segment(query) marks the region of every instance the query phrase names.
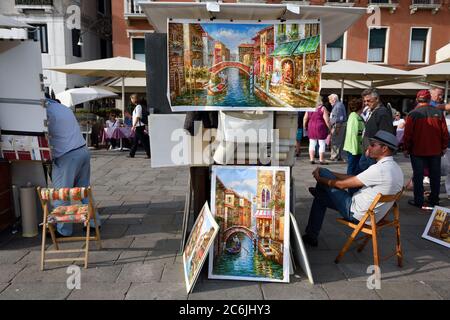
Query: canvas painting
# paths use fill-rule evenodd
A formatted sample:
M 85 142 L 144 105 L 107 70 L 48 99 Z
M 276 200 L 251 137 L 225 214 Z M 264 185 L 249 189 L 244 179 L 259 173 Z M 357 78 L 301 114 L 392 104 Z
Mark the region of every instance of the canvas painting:
M 321 49 L 319 21 L 291 21 L 287 23 L 238 23 L 214 21 L 200 22 L 193 20 L 168 21 L 168 98 L 173 111 L 230 110 L 295 111 L 314 108 L 320 91 Z
M 450 209 L 443 207 L 435 206 L 429 220 L 422 237 L 442 245 L 450 249 Z
M 215 221 L 210 211 L 208 204 L 206 202 L 194 224 L 193 228 L 187 241 L 183 255 L 184 271 L 187 293 L 189 293 L 192 289 L 200 272 L 206 258 L 209 249 L 218 231 L 219 227 Z
M 209 266 L 209 278 L 218 279 L 249 280 L 279 282 L 289 282 L 289 167 L 235 166 L 212 166 L 211 211 L 220 227 L 218 235 L 213 245 L 210 249 Z

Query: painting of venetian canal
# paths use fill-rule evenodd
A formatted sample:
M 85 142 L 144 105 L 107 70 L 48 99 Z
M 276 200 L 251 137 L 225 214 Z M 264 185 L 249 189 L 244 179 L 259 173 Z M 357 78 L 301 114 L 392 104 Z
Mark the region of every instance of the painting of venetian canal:
M 213 166 L 212 173 L 211 202 L 211 211 L 219 227 L 219 231 L 213 245 L 210 249 L 209 262 L 209 278 L 218 279 L 249 280 L 279 282 L 289 282 L 289 167 L 228 166 Z
M 298 108 L 314 108 L 320 91 L 320 23 L 256 24 L 179 22 L 168 22 L 168 97 L 173 111 L 230 110 L 298 110 Z
M 199 273 L 200 273 L 202 267 L 209 249 L 218 231 L 219 227 L 215 221 L 210 211 L 207 203 L 206 202 L 195 222 L 184 250 L 183 255 L 184 271 L 187 293 L 189 293 L 194 285 Z

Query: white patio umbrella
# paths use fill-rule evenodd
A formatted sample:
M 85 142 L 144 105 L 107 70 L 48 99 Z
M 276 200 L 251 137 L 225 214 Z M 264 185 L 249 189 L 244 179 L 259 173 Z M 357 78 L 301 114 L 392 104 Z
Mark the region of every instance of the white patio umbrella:
M 6 16 L 2 15 L 0 15 L 0 28 L 9 28 L 7 29 L 16 28 L 34 28 L 34 27 L 22 22 L 16 20 Z
M 74 74 L 93 77 L 118 77 L 122 78 L 122 113 L 124 113 L 125 107 L 125 99 L 124 78 L 129 77 L 131 78 L 136 77 L 145 77 L 145 63 L 140 61 L 124 57 L 113 57 L 115 58 L 102 59 L 83 62 L 49 68 L 46 69 L 61 72 L 68 74 Z
M 410 71 L 410 73 L 417 76 L 421 75 L 425 77 L 425 81 L 436 82 L 445 82 L 445 92 L 444 99 L 446 104 L 448 101 L 447 96 L 448 96 L 450 77 L 450 62 L 444 62 L 413 70 Z
M 61 103 L 69 107 L 71 107 L 81 103 L 93 100 L 104 98 L 117 96 L 117 94 L 111 91 L 102 88 L 94 87 L 86 87 L 82 88 L 76 88 L 67 90 L 60 93 L 56 94 L 56 98 L 61 101 Z
M 415 75 L 403 70 L 366 63 L 350 60 L 339 60 L 339 61 L 327 64 L 322 67 L 322 79 L 329 80 L 336 80 L 341 81 L 341 100 L 343 99 L 344 91 L 344 80 L 361 81 L 370 81 L 371 86 L 375 86 L 378 84 L 373 81 L 381 80 L 385 80 L 407 82 L 411 81 L 417 78 L 417 75 Z

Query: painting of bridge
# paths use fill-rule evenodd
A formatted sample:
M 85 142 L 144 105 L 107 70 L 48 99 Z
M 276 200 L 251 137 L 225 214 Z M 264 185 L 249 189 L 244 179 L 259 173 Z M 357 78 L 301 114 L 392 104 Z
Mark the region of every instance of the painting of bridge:
M 199 22 L 195 20 L 178 22 L 175 20 L 169 23 L 168 32 L 168 77 L 169 81 L 168 96 L 173 111 L 230 110 L 294 110 L 314 108 L 320 91 L 320 23 L 275 24 L 249 23 L 244 24 L 232 23 Z
M 209 262 L 209 277 L 217 279 L 233 279 L 263 281 L 284 282 L 289 282 L 289 241 L 284 239 L 289 239 L 289 167 L 226 166 L 213 166 L 212 173 L 211 200 L 211 211 L 219 227 L 219 231 L 213 245 L 210 249 Z

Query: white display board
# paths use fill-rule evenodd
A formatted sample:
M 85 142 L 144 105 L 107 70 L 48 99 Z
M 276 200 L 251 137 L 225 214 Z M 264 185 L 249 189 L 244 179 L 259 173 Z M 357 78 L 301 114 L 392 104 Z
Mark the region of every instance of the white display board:
M 42 74 L 42 67 L 40 46 L 40 42 L 15 40 L 13 41 L 0 41 L 0 68 L 1 72 L 0 83 L 0 129 L 5 130 L 31 132 L 47 132 L 45 124 L 46 116 L 46 109 L 39 103 L 44 96 L 41 90 L 41 83 L 40 74 Z

